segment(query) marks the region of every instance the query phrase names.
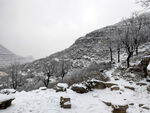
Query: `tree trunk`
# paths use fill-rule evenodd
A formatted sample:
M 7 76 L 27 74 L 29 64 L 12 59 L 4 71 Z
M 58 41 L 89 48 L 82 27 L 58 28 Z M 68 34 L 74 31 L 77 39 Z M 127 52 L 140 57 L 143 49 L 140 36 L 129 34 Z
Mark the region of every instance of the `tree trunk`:
M 138 46 L 136 46 L 136 54 L 138 57 Z
M 118 64 L 120 61 L 120 48 L 118 48 Z
M 131 67 L 130 66 L 130 59 L 132 56 L 133 52 L 129 52 L 127 59 L 127 68 Z
M 110 54 L 111 64 L 113 60 L 112 52 L 112 48 L 110 46 L 109 50 L 110 48 Z

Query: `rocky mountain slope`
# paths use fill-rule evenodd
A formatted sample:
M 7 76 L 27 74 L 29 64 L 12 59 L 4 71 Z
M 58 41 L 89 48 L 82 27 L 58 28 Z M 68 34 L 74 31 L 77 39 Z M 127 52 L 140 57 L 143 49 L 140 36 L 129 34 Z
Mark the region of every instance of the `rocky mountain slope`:
M 24 57 L 18 56 L 6 48 L 4 46 L 0 45 L 0 68 L 6 67 L 7 66 L 14 62 L 18 62 L 22 64 L 23 63 L 25 63 L 33 61 L 33 58 L 31 57 Z

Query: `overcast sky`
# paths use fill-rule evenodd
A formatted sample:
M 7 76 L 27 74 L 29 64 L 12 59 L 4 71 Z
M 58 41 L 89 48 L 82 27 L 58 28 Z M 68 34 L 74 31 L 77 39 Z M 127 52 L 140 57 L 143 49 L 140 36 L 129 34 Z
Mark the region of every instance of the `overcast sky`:
M 68 47 L 73 44 L 75 40 L 81 36 L 83 36 L 87 33 L 105 26 L 108 25 L 114 24 L 120 21 L 124 17 L 129 17 L 131 14 L 133 12 L 140 9 L 139 5 L 135 4 L 135 0 L 0 0 L 0 44 L 1 44 L 15 53 L 22 56 L 27 56 L 31 55 L 35 58 L 39 58 L 47 56 L 53 53 L 64 49 Z

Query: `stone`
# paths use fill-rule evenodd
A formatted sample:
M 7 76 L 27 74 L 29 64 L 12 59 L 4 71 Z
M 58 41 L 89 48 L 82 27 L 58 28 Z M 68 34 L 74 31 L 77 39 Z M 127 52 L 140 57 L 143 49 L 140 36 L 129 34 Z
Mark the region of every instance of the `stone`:
M 64 83 L 59 83 L 55 86 L 54 90 L 55 88 L 56 92 L 65 92 L 67 90 L 68 86 L 68 84 Z
M 145 104 L 139 104 L 139 107 L 141 107 Z
M 61 108 L 68 109 L 72 108 L 71 107 L 71 99 L 69 98 L 65 98 L 61 96 L 60 99 L 60 104 Z
M 105 83 L 105 85 L 108 89 L 109 88 L 113 86 L 117 86 L 117 84 L 111 83 Z
M 148 92 L 150 92 L 150 86 L 148 86 L 147 89 Z
M 10 99 L 0 102 L 0 109 L 5 109 L 10 106 L 12 102 L 14 99 L 15 98 L 11 99 Z
M 133 103 L 128 104 L 132 106 L 135 104 Z
M 82 86 L 74 85 L 70 88 L 77 93 L 84 94 L 82 93 L 87 93 L 89 91 L 87 87 L 85 86 L 86 87 Z
M 148 84 L 145 83 L 136 83 L 136 85 L 144 86 Z
M 135 91 L 135 88 L 134 87 L 124 86 L 127 90 L 128 89 Z
M 121 89 L 117 86 L 113 86 L 115 87 L 111 87 L 111 91 L 116 91 Z
M 112 109 L 112 113 L 127 113 L 126 110 L 128 109 L 128 105 L 112 105 L 113 111 Z
M 149 110 L 150 108 L 146 107 L 141 107 L 144 109 Z
M 104 101 L 102 102 L 108 106 L 111 106 L 112 105 L 111 102 L 106 102 Z

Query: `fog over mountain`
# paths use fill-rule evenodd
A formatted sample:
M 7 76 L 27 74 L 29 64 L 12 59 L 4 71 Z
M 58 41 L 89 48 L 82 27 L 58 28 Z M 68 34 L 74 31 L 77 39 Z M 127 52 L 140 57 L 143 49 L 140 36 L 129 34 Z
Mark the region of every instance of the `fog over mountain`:
M 77 38 L 86 34 L 87 33 L 105 26 L 109 25 L 114 24 L 122 19 L 122 17 L 129 17 L 133 11 L 140 10 L 140 6 L 136 5 L 134 0 L 103 0 L 75 0 L 77 1 L 71 0 L 31 0 L 0 0 L 0 43 L 9 49 L 22 56 L 27 56 L 32 55 L 36 58 L 44 57 L 56 52 L 64 49 L 70 46 Z

